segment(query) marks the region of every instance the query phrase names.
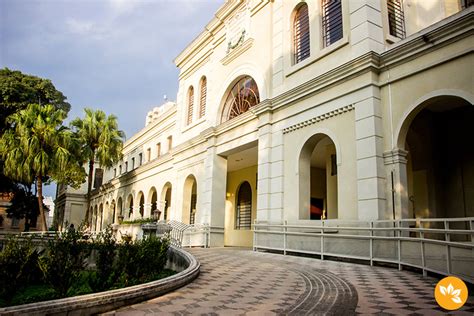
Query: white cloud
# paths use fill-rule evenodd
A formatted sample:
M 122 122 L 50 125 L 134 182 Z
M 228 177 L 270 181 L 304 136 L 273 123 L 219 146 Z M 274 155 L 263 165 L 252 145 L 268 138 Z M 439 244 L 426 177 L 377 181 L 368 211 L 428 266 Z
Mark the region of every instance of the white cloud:
M 110 6 L 115 12 L 119 14 L 129 12 L 134 10 L 140 3 L 140 1 L 136 0 L 108 0 Z
M 88 35 L 93 32 L 95 28 L 95 24 L 93 22 L 87 21 L 83 21 L 72 18 L 68 18 L 66 21 L 66 24 L 70 32 L 81 35 Z

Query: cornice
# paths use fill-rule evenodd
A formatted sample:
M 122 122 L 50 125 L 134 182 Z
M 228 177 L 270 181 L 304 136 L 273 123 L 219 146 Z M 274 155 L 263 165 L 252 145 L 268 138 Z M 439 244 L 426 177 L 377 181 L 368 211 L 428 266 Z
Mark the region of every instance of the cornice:
M 474 7 L 471 7 L 440 21 L 390 46 L 388 50 L 380 55 L 381 59 L 381 71 L 399 64 L 405 63 L 446 45 L 450 43 L 473 35 L 474 31 L 474 27 L 472 22 L 474 18 Z
M 283 93 L 272 99 L 273 110 L 283 107 L 285 107 L 303 98 L 306 98 L 322 90 L 358 75 L 371 71 L 378 72 L 380 61 L 380 55 L 374 52 L 369 52 L 356 58 L 329 71 L 318 76 L 298 86 Z
M 283 134 L 286 134 L 305 127 L 319 122 L 342 114 L 353 110 L 355 106 L 351 105 L 348 105 L 326 113 L 307 120 L 293 125 L 283 129 Z

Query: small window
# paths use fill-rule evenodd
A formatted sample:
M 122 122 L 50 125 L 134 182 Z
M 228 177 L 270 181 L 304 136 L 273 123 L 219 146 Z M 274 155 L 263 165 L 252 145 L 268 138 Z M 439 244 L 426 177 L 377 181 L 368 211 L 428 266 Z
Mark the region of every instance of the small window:
M 201 79 L 200 90 L 200 103 L 199 118 L 200 118 L 204 117 L 206 108 L 207 87 L 207 81 L 206 77 L 204 77 Z
M 240 230 L 247 229 L 251 229 L 251 220 L 252 200 L 252 196 L 251 187 L 249 183 L 245 181 L 240 185 L 239 190 L 237 196 L 236 219 L 236 223 L 235 227 Z
M 461 0 L 461 3 L 462 9 L 465 9 L 473 5 L 474 4 L 474 0 Z
M 294 56 L 294 64 L 298 63 L 310 56 L 310 32 L 309 23 L 308 8 L 307 4 L 303 3 L 296 11 L 293 23 L 293 40 L 294 50 L 293 48 Z
M 151 159 L 151 148 L 148 148 L 147 151 L 147 161 L 149 162 Z
M 125 162 L 125 172 L 128 172 L 128 162 Z
M 143 162 L 143 156 L 141 152 L 139 155 L 139 166 L 141 166 Z
M 343 28 L 342 9 L 341 0 L 322 0 L 322 21 L 323 37 L 323 41 L 324 47 L 329 46 L 337 41 L 343 37 Z
M 114 177 L 118 176 L 117 175 L 117 170 L 118 169 L 114 168 Z
M 166 139 L 168 139 L 168 150 L 169 152 L 172 148 L 172 136 L 170 136 Z
M 157 146 L 157 158 L 160 157 L 161 153 L 161 143 L 157 143 L 156 148 Z
M 405 23 L 404 19 L 403 0 L 387 0 L 388 21 L 389 29 L 389 34 L 393 36 L 401 39 L 405 38 Z
M 131 161 L 132 162 L 131 165 L 131 170 L 134 170 L 135 166 L 135 158 L 133 157 Z
M 192 86 L 189 88 L 188 95 L 188 101 L 187 118 L 186 123 L 187 125 L 191 124 L 193 117 L 193 113 L 194 95 L 194 89 Z
M 122 167 L 120 164 L 119 169 L 119 174 L 122 174 Z

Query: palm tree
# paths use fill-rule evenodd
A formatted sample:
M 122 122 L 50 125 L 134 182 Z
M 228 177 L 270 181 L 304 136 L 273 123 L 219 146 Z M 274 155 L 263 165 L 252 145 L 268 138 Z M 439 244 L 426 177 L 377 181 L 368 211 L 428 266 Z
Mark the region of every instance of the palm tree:
M 51 177 L 62 180 L 62 174 L 69 174 L 70 163 L 73 156 L 71 152 L 72 132 L 61 124 L 66 117 L 65 111 L 56 109 L 53 105 L 30 104 L 27 108 L 13 114 L 7 118 L 12 127 L 3 134 L 0 140 L 0 154 L 5 161 L 4 168 L 5 174 L 15 180 L 27 183 L 37 182 L 37 196 L 43 231 L 47 230 L 42 193 L 44 179 Z
M 124 132 L 118 129 L 117 117 L 113 115 L 108 116 L 101 110 L 95 110 L 84 108 L 85 116 L 83 119 L 77 118 L 71 122 L 71 126 L 75 133 L 81 145 L 82 156 L 84 161 L 89 163 L 87 198 L 87 206 L 85 220 L 87 224 L 89 220 L 90 199 L 92 186 L 92 178 L 95 161 L 101 166 L 108 168 L 122 159 L 123 140 L 125 136 Z

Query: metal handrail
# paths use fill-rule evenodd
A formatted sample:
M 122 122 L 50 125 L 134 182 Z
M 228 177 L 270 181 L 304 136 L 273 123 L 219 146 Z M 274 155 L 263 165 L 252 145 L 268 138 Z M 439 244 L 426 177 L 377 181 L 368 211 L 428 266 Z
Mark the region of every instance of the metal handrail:
M 453 269 L 453 258 L 452 253 L 453 249 L 469 249 L 474 250 L 474 217 L 467 218 L 456 218 L 387 220 L 373 221 L 337 220 L 324 220 L 315 222 L 315 225 L 303 225 L 283 223 L 268 223 L 255 221 L 253 226 L 254 238 L 254 250 L 273 250 L 282 251 L 285 255 L 289 252 L 296 253 L 317 254 L 324 260 L 325 256 L 359 259 L 368 260 L 372 266 L 376 262 L 389 262 L 398 264 L 400 270 L 404 265 L 420 268 L 425 276 L 430 271 L 446 275 L 457 274 Z M 338 248 L 337 253 L 325 250 L 325 241 L 331 240 L 331 243 L 338 243 L 337 239 L 350 240 L 360 240 L 363 255 L 354 255 L 351 248 Z M 427 265 L 427 257 L 432 259 L 433 254 L 427 253 L 425 247 L 430 244 L 445 247 L 446 253 L 435 260 L 443 260 L 445 269 L 435 268 Z M 291 235 L 305 237 L 305 248 L 307 248 L 308 237 L 318 238 L 320 245 L 319 251 L 303 249 L 303 243 L 296 244 L 293 248 L 288 246 L 288 239 Z M 391 245 L 390 253 L 395 254 L 390 258 L 381 258 L 374 255 L 374 241 L 391 241 L 395 243 Z M 405 260 L 406 253 L 402 255 L 402 250 L 405 242 L 415 243 L 419 244 L 419 253 L 411 252 L 409 256 L 413 255 L 422 262 L 419 264 Z M 444 223 L 444 228 L 406 227 L 406 223 L 414 223 L 420 225 L 429 222 Z M 474 283 L 474 271 L 457 275 L 470 283 Z M 450 223 L 458 223 L 463 221 L 469 229 L 450 229 Z M 463 264 L 474 264 L 473 251 L 470 255 L 462 257 Z M 260 243 L 260 237 L 264 235 L 280 236 L 267 239 L 265 244 Z M 452 240 L 450 236 L 458 236 L 465 235 L 465 240 L 461 241 Z M 347 234 L 342 231 L 359 232 L 359 234 Z M 381 232 L 386 232 L 384 236 L 376 235 Z M 406 236 L 411 233 L 416 235 L 414 237 Z M 345 226 L 337 226 L 338 221 Z M 388 227 L 376 227 L 382 224 Z M 358 226 L 347 226 L 352 223 Z M 411 245 L 410 250 L 417 246 Z M 368 246 L 368 255 L 365 255 Z M 458 264 L 460 259 L 456 258 Z

